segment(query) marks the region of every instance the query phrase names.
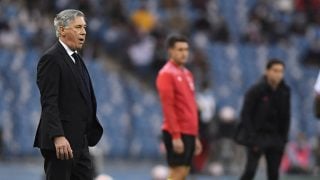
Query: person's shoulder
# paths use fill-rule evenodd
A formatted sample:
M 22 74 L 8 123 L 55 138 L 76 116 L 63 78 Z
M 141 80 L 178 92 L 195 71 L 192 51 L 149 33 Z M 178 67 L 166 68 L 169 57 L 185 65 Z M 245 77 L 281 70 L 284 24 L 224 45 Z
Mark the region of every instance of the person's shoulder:
M 284 92 L 290 93 L 291 91 L 291 89 L 289 85 L 284 81 L 283 82 L 281 87 Z
M 168 62 L 160 69 L 159 74 L 160 75 L 165 74 L 169 74 L 174 75 L 176 72 L 177 71 L 175 67 L 169 62 Z
M 54 56 L 58 55 L 61 48 L 60 46 L 59 48 L 59 43 L 57 42 L 55 43 L 50 47 L 43 53 L 43 56 L 50 55 Z
M 260 79 L 257 81 L 252 85 L 251 85 L 250 89 L 256 89 L 254 90 L 263 89 L 265 86 L 265 82 L 261 79 Z
M 259 94 L 265 90 L 266 88 L 265 81 L 264 83 L 263 79 L 259 79 L 259 80 L 252 85 L 251 85 L 247 91 L 247 94 Z
M 60 58 L 61 56 L 61 47 L 59 47 L 59 43 L 57 42 L 54 44 L 43 53 L 39 61 L 44 61 L 55 60 L 55 62 L 58 62 L 59 59 L 62 59 Z
M 185 67 L 184 70 L 189 76 L 193 76 L 193 74 L 189 69 Z

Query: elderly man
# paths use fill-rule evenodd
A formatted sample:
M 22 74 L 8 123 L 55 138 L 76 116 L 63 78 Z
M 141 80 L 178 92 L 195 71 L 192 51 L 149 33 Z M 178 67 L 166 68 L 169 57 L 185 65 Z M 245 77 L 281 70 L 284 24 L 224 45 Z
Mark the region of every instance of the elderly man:
M 84 15 L 81 11 L 69 9 L 60 12 L 54 19 L 54 24 L 58 41 L 49 49 L 44 54 L 39 61 L 37 71 L 37 84 L 40 90 L 42 111 L 38 128 L 35 137 L 34 146 L 40 148 L 42 154 L 44 158 L 44 167 L 46 175 L 46 179 L 53 180 L 93 180 L 92 165 L 88 149 L 88 146 L 92 146 L 96 145 L 102 136 L 103 130 L 96 116 L 96 101 L 89 74 L 82 59 L 78 53 L 85 41 L 86 33 L 86 24 Z

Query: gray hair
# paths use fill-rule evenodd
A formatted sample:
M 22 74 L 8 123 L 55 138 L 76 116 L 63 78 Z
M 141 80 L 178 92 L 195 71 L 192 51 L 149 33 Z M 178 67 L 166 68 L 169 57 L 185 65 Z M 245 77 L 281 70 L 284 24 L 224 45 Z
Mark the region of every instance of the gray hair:
M 78 10 L 72 9 L 66 9 L 68 10 L 64 10 L 59 13 L 58 13 L 54 19 L 54 25 L 56 33 L 57 38 L 58 37 L 60 36 L 59 29 L 61 27 L 67 27 L 69 25 L 70 21 L 72 21 L 77 17 L 85 17 L 84 13 Z

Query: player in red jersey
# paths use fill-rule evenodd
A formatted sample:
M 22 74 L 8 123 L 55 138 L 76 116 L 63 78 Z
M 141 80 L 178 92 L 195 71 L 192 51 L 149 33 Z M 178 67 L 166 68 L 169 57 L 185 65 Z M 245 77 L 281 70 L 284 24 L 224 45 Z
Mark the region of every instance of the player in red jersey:
M 156 82 L 157 89 L 160 97 L 164 118 L 162 127 L 163 133 L 163 139 L 167 152 L 167 159 L 170 169 L 168 180 L 184 180 L 189 173 L 192 160 L 192 157 L 201 153 L 202 147 L 198 137 L 198 118 L 197 107 L 195 97 L 195 88 L 192 73 L 185 67 L 189 54 L 189 44 L 186 37 L 179 35 L 173 35 L 168 38 L 167 43 L 168 48 L 169 60 L 159 72 Z

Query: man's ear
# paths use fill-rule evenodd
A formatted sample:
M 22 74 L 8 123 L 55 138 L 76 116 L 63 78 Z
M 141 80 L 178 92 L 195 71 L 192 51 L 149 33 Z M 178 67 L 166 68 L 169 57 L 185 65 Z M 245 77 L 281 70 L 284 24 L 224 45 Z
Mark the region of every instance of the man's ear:
M 62 36 L 66 35 L 65 34 L 65 28 L 62 26 L 60 26 L 59 29 L 59 34 Z

